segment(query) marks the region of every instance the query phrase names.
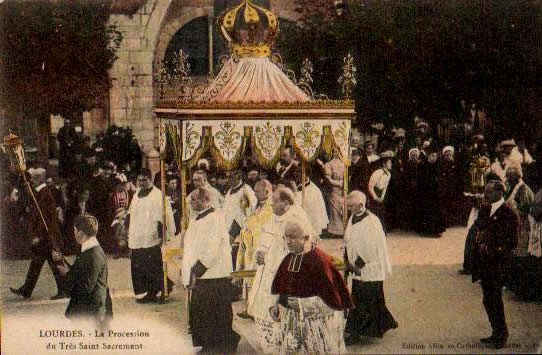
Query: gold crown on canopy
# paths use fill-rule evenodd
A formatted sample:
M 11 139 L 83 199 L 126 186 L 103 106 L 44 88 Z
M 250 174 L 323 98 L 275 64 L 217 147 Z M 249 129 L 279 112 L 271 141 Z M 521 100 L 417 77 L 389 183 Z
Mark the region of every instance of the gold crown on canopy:
M 275 39 L 278 32 L 278 21 L 276 16 L 270 11 L 254 4 L 249 0 L 242 0 L 239 4 L 223 12 L 217 20 L 218 31 L 230 47 L 231 53 L 240 57 L 268 57 L 271 53 L 271 47 Z

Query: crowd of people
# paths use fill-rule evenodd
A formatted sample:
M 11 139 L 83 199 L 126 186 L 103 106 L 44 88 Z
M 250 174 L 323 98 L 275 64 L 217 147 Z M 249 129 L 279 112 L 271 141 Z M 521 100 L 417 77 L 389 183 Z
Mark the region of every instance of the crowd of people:
M 61 146 L 60 177 L 57 181 L 42 168 L 30 168 L 28 175 L 44 216 L 38 215 L 18 178 L 8 176 L 3 205 L 3 252 L 23 243 L 27 235 L 32 235 L 33 259 L 24 285 L 11 291 L 26 298 L 30 297 L 44 262 L 48 261 L 57 282 L 58 298 L 69 296 L 63 286 L 62 256 L 76 253 L 81 241 L 77 233 L 82 228 L 93 231 L 99 244 L 116 257 L 130 257 L 133 288 L 139 303 L 154 303 L 163 287 L 161 246 L 165 213 L 170 236 L 183 232 L 184 248 L 182 282 L 192 293 L 189 317 L 194 344 L 210 351 L 234 350 L 239 338 L 232 330 L 231 304 L 242 285 L 247 295 L 247 309 L 238 316 L 254 320 L 264 349 L 269 352 L 315 351 L 340 352 L 364 336 L 382 337 L 385 332 L 399 326 L 385 305 L 383 283 L 391 272 L 385 236 L 395 228 L 425 236 L 439 237 L 450 226 L 468 224 L 464 269 L 460 272 L 482 279 L 485 305 L 495 332 L 489 341 L 498 345 L 507 339 L 500 289 L 500 280 L 519 295 L 542 297 L 539 273 L 541 269 L 542 194 L 540 179 L 540 158 L 510 137 L 491 143 L 481 135 L 474 135 L 459 147 L 437 143 L 436 139 L 418 132 L 408 137 L 403 129 L 395 130 L 392 137 L 379 143 L 354 136 L 352 140 L 351 164 L 346 167 L 338 150 L 333 150 L 330 156 L 323 154 L 307 168 L 304 182 L 301 164 L 292 147 L 284 147 L 275 169 L 261 169 L 247 156 L 239 168 L 224 172 L 217 169 L 210 158 L 201 158 L 189 173 L 186 217 L 182 215 L 181 189 L 178 171 L 174 160 L 165 165 L 167 208 L 162 212 L 161 173 L 154 175 L 131 160 L 121 166 L 107 158 L 116 155 L 104 149 L 100 142 L 81 151 L 75 150 L 69 122 L 58 135 Z M 480 255 L 487 255 L 493 247 L 480 242 L 489 228 L 495 203 L 507 205 L 506 221 L 518 217 L 517 241 L 512 233 L 503 245 L 510 249 L 510 263 L 503 267 L 497 284 L 480 275 Z M 354 279 L 350 290 L 326 253 L 318 247 L 320 238 L 344 238 L 346 272 Z M 231 271 L 256 271 L 254 279 L 230 278 Z M 339 320 L 349 308 L 345 330 Z M 79 216 L 94 215 L 96 220 L 82 221 Z M 188 221 L 188 230 L 181 229 L 182 216 Z M 28 230 L 23 227 L 28 216 L 32 221 Z M 43 230 L 40 218 L 45 220 L 48 230 Z M 168 279 L 168 293 L 174 288 Z
M 104 142 L 104 134 L 99 134 L 94 144 L 90 145 L 91 139 L 76 132 L 70 120 L 66 120 L 64 126 L 58 131 L 59 154 L 58 169 L 47 169 L 45 182 L 54 200 L 58 218 L 60 235 L 63 241 L 63 254 L 72 255 L 79 249 L 73 237 L 73 221 L 76 216 L 88 213 L 97 217 L 99 224 L 98 239 L 106 251 L 112 252 L 117 256 L 127 256 L 127 241 L 125 224 L 128 208 L 132 197 L 136 190 L 135 183 L 135 175 L 141 167 L 141 151 L 136 140 L 132 140 L 133 145 L 121 151 L 114 146 L 115 140 Z M 29 249 L 24 242 L 25 238 L 29 231 L 25 222 L 32 210 L 32 201 L 21 176 L 10 170 L 7 156 L 1 155 L 3 170 L 2 176 L 4 196 L 2 250 L 3 254 L 16 257 L 28 255 Z M 133 153 L 127 156 L 123 154 L 126 150 Z M 114 135 L 121 135 L 123 130 L 118 130 Z

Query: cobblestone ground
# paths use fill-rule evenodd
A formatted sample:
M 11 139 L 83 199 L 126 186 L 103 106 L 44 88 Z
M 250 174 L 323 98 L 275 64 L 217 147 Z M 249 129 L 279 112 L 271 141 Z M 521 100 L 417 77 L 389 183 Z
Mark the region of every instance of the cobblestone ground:
M 482 304 L 482 292 L 479 284 L 473 284 L 468 276 L 461 276 L 456 272 L 461 266 L 465 236 L 465 228 L 450 228 L 440 239 L 426 238 L 403 232 L 391 232 L 387 239 L 393 266 L 393 276 L 384 283 L 387 305 L 399 324 L 399 328 L 388 332 L 383 339 L 368 339 L 363 343 L 348 348 L 349 353 L 525 353 L 540 352 L 542 341 L 542 304 L 518 301 L 511 292 L 504 291 L 505 310 L 510 332 L 508 347 L 499 351 L 479 344 L 479 338 L 489 335 L 490 329 Z M 135 302 L 131 290 L 130 267 L 128 259 L 109 259 L 109 282 L 113 297 L 117 326 L 144 327 L 149 324 L 162 324 L 167 328 L 150 333 L 153 341 L 147 339 L 148 343 L 139 354 L 184 354 L 198 350 L 191 347 L 190 335 L 186 333 L 186 299 L 184 289 L 176 288 L 166 304 L 139 305 Z M 28 260 L 2 260 L 1 267 L 0 297 L 2 302 L 2 354 L 29 354 L 20 345 L 33 340 L 45 349 L 46 339 L 39 339 L 39 329 L 55 327 L 54 319 L 61 321 L 67 300 L 50 301 L 49 297 L 55 294 L 54 281 L 46 265 L 31 300 L 18 298 L 10 293 L 8 288 L 22 284 L 29 262 Z M 253 352 L 246 337 L 252 340 L 255 333 L 250 323 L 240 323 L 245 325 L 238 352 L 247 354 Z M 24 324 L 24 329 L 35 327 L 36 331 L 28 331 L 28 338 L 18 338 L 15 345 L 9 341 L 11 334 L 20 332 L 16 320 L 32 321 Z M 321 245 L 329 254 L 340 255 L 341 240 L 323 240 Z M 44 325 L 42 320 L 51 317 L 53 323 Z M 50 349 L 42 353 L 51 354 L 62 353 Z M 13 346 L 12 351 L 5 351 L 7 346 Z M 102 352 L 88 351 L 94 355 Z M 171 268 L 172 275 L 178 271 Z M 110 352 L 124 354 L 127 352 Z

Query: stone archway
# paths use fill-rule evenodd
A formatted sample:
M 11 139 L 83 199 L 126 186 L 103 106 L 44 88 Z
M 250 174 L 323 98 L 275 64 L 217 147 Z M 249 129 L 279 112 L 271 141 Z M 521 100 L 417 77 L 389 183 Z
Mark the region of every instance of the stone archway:
M 156 100 L 156 91 L 153 85 L 153 76 L 156 60 L 162 60 L 169 43 L 179 29 L 194 19 L 200 17 L 214 16 L 214 0 L 147 0 L 133 15 L 112 15 L 109 23 L 116 24 L 119 30 L 123 32 L 124 38 L 117 53 L 119 58 L 114 64 L 110 71 L 111 87 L 109 91 L 109 110 L 110 124 L 131 127 L 141 144 L 144 151 L 148 152 L 157 146 L 157 126 L 153 110 Z M 292 0 L 270 0 L 270 8 L 279 17 L 294 21 L 298 19 Z
M 206 7 L 196 7 L 190 8 L 185 12 L 181 16 L 171 20 L 164 24 L 163 28 L 159 35 L 156 47 L 155 54 L 155 62 L 159 61 L 164 59 L 165 52 L 167 48 L 169 43 L 173 37 L 181 27 L 193 20 L 199 17 L 204 17 L 213 16 L 213 7 L 208 6 Z

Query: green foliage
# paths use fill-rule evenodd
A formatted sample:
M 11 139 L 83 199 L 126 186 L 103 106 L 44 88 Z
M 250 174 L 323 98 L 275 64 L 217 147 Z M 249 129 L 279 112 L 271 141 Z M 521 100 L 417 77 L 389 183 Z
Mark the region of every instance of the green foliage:
M 298 24 L 283 31 L 277 45 L 285 61 L 296 67 L 307 57 L 314 62 L 314 84 L 316 91 L 338 97 L 337 79 L 340 75 L 342 60 L 349 52 L 356 58 L 358 84 L 355 94 L 359 125 L 367 127 L 371 122 L 384 122 L 390 125 L 412 126 L 415 113 L 432 122 L 446 118 L 461 119 L 460 101 L 472 102 L 484 107 L 497 124 L 513 130 L 514 121 L 519 115 L 527 120 L 534 119 L 533 112 L 523 104 L 526 98 L 540 92 L 542 86 L 540 76 L 542 65 L 541 26 L 541 4 L 533 0 L 513 1 L 490 0 L 476 1 L 467 0 L 441 1 L 409 0 L 405 1 L 349 0 L 346 12 L 340 17 L 336 15 L 329 0 L 295 0 L 301 18 Z
M 5 98 L 5 106 L 17 112 L 26 112 L 33 115 L 54 113 L 68 116 L 102 105 L 108 91 L 109 84 L 107 72 L 117 58 L 115 53 L 123 37 L 115 26 L 108 25 L 109 5 L 108 1 L 72 1 L 64 0 L 52 2 L 42 1 L 30 2 L 8 1 L 0 5 L 1 27 L 4 34 L 0 52 L 3 75 L 3 87 L 7 88 Z

